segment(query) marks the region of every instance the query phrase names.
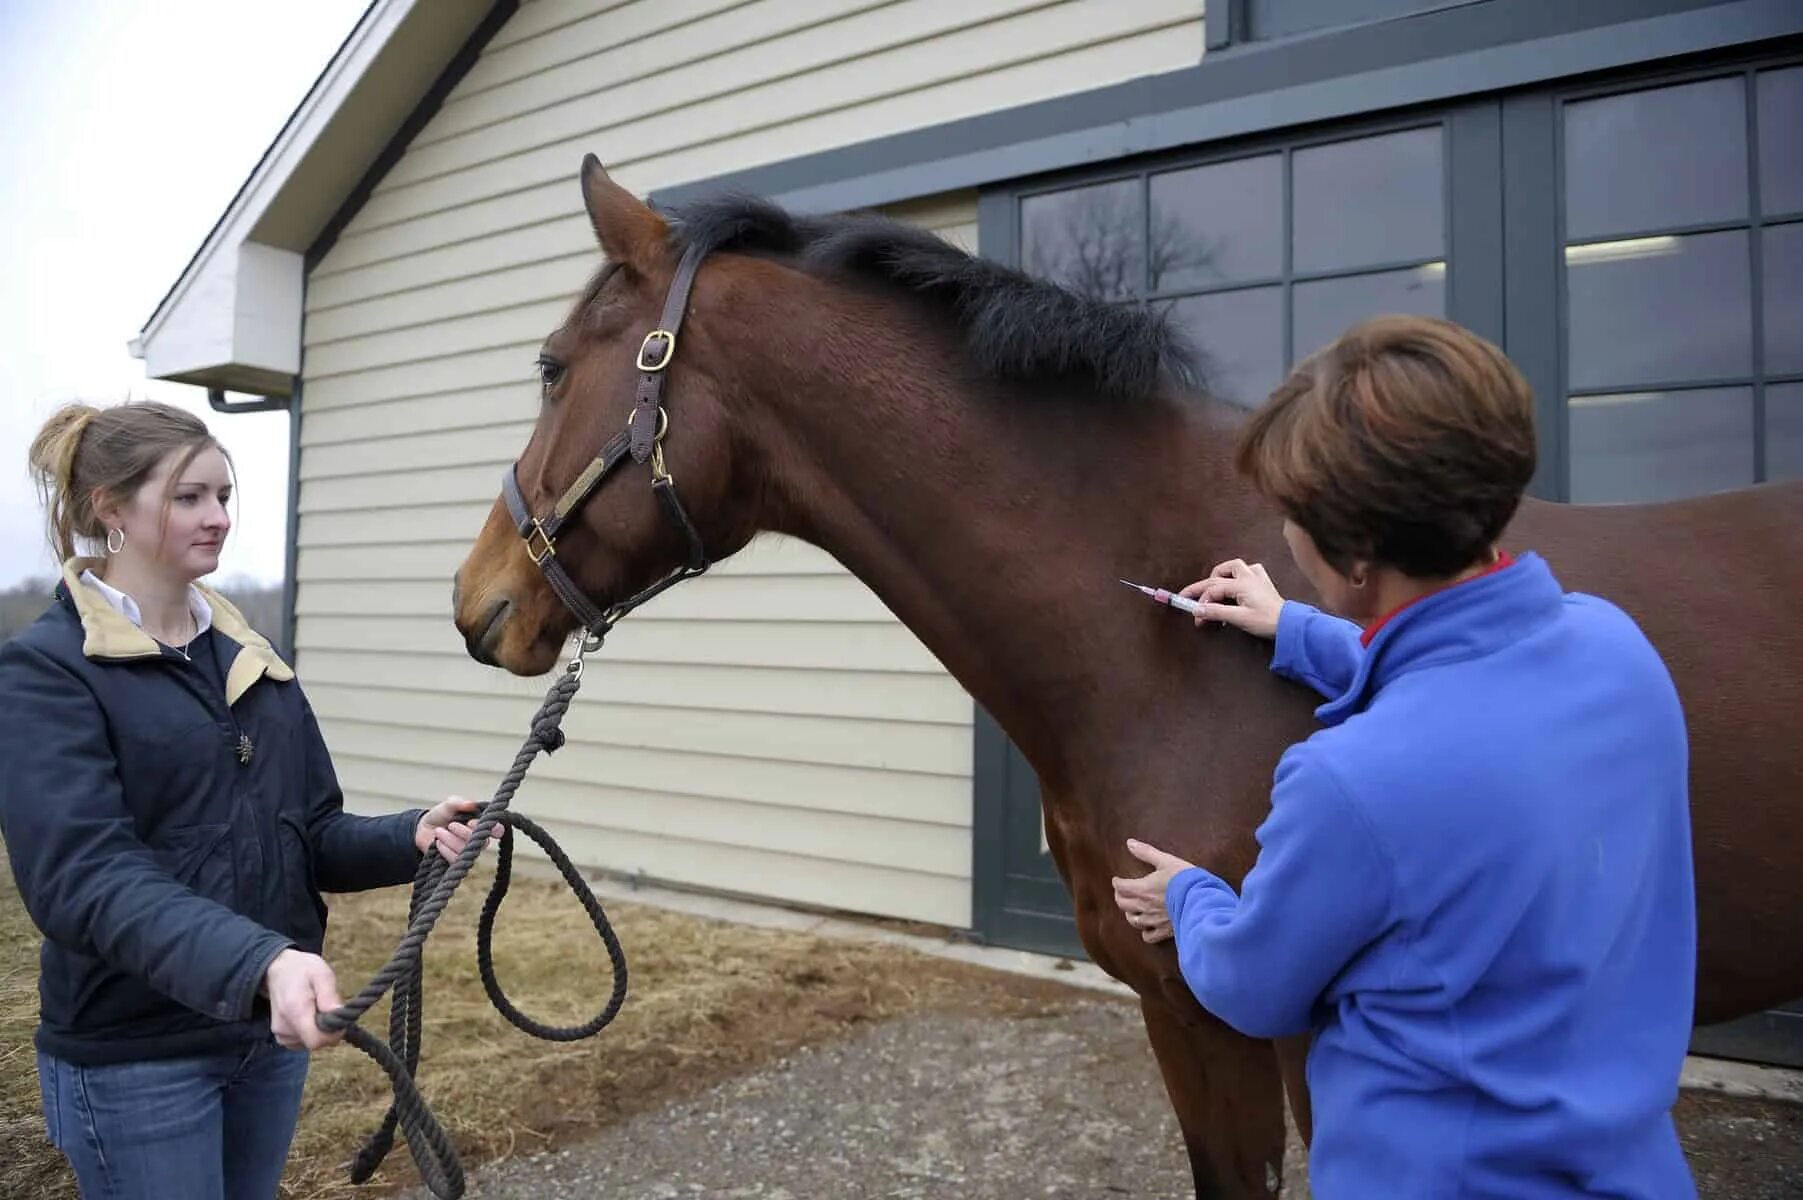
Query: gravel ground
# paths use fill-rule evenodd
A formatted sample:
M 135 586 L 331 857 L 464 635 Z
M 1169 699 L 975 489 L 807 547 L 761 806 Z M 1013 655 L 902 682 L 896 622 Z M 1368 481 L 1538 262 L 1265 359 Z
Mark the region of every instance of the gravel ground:
M 868 1200 L 1189 1197 L 1189 1174 L 1135 1009 L 1124 1003 L 1081 1000 L 1043 1017 L 1021 1018 L 926 1014 L 885 1022 L 840 1041 L 805 1048 L 770 1066 L 622 1123 L 582 1143 L 474 1171 L 468 1195 L 481 1200 L 753 1200 Z M 1686 1093 L 1677 1112 L 1703 1200 L 1798 1200 L 1803 1197 L 1803 1106 Z M 1286 1200 L 1305 1200 L 1308 1193 L 1294 1137 Z

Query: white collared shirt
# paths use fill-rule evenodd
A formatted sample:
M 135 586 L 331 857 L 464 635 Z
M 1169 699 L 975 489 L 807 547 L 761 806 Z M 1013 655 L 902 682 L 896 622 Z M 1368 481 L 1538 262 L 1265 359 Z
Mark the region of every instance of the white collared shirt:
M 140 606 L 131 596 L 109 585 L 90 569 L 84 569 L 80 577 L 81 581 L 93 587 L 116 611 L 141 628 L 143 623 Z M 196 626 L 195 639 L 212 625 L 212 608 L 198 589 L 190 585 L 188 589 L 188 604 Z

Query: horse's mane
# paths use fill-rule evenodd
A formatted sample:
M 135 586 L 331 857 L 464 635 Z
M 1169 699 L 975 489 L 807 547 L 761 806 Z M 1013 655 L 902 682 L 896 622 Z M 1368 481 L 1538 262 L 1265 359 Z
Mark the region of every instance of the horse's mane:
M 1142 397 L 1156 392 L 1164 381 L 1193 387 L 1198 376 L 1196 352 L 1164 314 L 1144 305 L 1104 302 L 969 254 L 928 231 L 875 215 L 796 216 L 761 198 L 727 194 L 682 204 L 665 211 L 672 246 L 678 253 L 692 246 L 778 259 L 822 275 L 871 284 L 914 299 L 950 317 L 962 334 L 966 350 L 979 368 L 997 378 L 1023 383 L 1071 379 L 1114 398 Z

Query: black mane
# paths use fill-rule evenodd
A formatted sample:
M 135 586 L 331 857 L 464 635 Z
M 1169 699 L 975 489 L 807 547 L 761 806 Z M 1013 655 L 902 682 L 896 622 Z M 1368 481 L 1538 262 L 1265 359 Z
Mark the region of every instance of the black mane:
M 727 195 L 683 204 L 666 211 L 673 248 L 679 253 L 691 246 L 783 259 L 807 270 L 880 286 L 912 297 L 947 314 L 963 332 L 965 346 L 978 367 L 995 377 L 1025 383 L 1065 379 L 1081 381 L 1104 395 L 1121 398 L 1150 395 L 1166 380 L 1192 386 L 1198 378 L 1195 351 L 1163 314 L 1134 304 L 1104 302 L 966 253 L 930 232 L 875 215 L 796 216 L 761 198 Z

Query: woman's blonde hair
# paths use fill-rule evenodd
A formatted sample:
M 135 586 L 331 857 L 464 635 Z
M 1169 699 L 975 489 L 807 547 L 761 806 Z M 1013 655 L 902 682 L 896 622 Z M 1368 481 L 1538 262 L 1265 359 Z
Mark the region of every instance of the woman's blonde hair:
M 45 507 L 48 539 L 61 561 L 76 556 L 76 537 L 104 540 L 106 533 L 97 514 L 100 508 L 128 500 L 168 456 L 179 455 L 169 474 L 170 492 L 194 456 L 208 448 L 218 449 L 230 465 L 230 458 L 200 418 L 182 409 L 156 401 L 133 401 L 102 409 L 83 403 L 68 404 L 51 415 L 35 437 L 29 451 L 30 469 Z

